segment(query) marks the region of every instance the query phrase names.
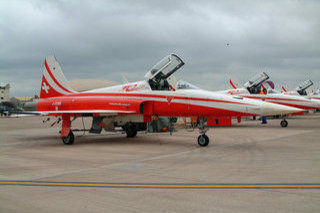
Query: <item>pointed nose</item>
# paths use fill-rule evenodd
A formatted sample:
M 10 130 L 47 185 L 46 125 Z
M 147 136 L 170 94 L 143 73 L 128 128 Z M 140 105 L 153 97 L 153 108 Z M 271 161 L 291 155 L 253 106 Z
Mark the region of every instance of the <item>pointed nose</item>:
M 286 114 L 299 112 L 304 111 L 303 109 L 295 108 L 296 107 L 291 107 L 283 105 L 270 103 L 266 102 L 263 102 L 261 105 L 261 111 L 263 115 L 281 115 Z

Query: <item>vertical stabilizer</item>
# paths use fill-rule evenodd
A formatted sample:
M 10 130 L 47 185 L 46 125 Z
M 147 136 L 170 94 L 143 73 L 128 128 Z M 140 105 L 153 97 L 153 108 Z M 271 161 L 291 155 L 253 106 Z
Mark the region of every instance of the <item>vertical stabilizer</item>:
M 40 98 L 47 98 L 66 95 L 66 94 L 75 93 L 75 92 L 70 86 L 62 71 L 60 66 L 56 59 L 52 54 L 51 56 L 47 56 L 44 63 L 42 80 L 40 94 Z

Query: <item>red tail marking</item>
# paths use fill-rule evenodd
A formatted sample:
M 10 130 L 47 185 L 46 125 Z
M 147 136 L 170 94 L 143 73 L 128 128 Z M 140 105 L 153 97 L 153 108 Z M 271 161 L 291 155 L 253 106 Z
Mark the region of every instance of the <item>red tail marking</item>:
M 229 80 L 231 81 L 229 81 L 232 87 L 235 89 L 237 88 L 233 83 L 231 79 Z
M 63 95 L 61 94 L 51 87 L 50 85 L 44 76 L 42 77 L 42 81 L 40 89 L 40 98 L 45 98 L 59 96 Z
M 45 61 L 45 66 L 49 74 L 53 80 L 60 88 L 69 93 L 73 93 L 72 92 L 62 86 L 56 79 L 53 75 L 47 63 L 46 58 Z
M 285 93 L 286 92 L 288 91 L 284 88 L 284 87 L 283 85 L 282 88 Z

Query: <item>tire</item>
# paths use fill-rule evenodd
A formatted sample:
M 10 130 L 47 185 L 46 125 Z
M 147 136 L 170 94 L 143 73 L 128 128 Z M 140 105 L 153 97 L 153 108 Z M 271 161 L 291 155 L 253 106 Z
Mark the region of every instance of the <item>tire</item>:
M 125 128 L 126 133 L 128 138 L 132 138 L 136 136 L 137 134 L 137 129 L 135 125 L 133 124 L 128 124 Z
M 204 135 L 200 135 L 198 138 L 198 142 L 199 146 L 205 147 L 206 146 L 209 144 L 209 137 L 207 135 L 203 134 Z
M 286 120 L 282 120 L 280 124 L 282 125 L 280 126 L 284 128 L 288 126 L 288 122 Z
M 126 132 L 128 138 L 132 138 L 136 136 L 137 134 L 137 130 L 133 131 L 135 130 L 131 130 Z
M 62 138 L 62 140 L 65 146 L 66 145 L 72 145 L 74 142 L 74 135 L 72 131 L 70 129 L 70 131 L 67 137 Z

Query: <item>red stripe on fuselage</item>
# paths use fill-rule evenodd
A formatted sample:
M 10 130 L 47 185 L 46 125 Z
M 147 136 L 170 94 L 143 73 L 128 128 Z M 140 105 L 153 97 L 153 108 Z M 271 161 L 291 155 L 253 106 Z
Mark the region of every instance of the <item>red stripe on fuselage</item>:
M 53 80 L 60 88 L 69 93 L 73 93 L 67 89 L 60 84 L 53 75 L 47 63 L 46 58 L 45 61 L 45 66 L 49 74 Z
M 63 96 L 66 97 L 83 97 L 83 96 L 87 97 L 104 96 L 108 97 L 109 96 L 115 96 L 119 97 L 123 96 L 124 98 L 127 97 L 144 98 L 142 97 L 153 98 L 160 98 L 167 99 L 167 97 L 171 97 L 173 99 L 171 100 L 177 99 L 182 100 L 201 101 L 210 102 L 225 103 L 242 105 L 255 106 L 255 105 L 247 103 L 236 102 L 223 100 L 220 100 L 205 98 L 183 97 L 181 96 L 174 96 L 168 95 L 170 96 L 163 95 L 149 94 L 129 93 L 78 93 L 76 94 L 70 94 Z
M 131 100 L 120 98 L 95 98 L 91 97 L 89 98 L 85 97 L 81 98 L 72 98 L 59 97 L 55 98 L 51 98 L 40 100 L 37 105 L 37 111 L 58 111 L 55 113 L 51 113 L 59 115 L 59 111 L 73 111 L 98 110 L 133 111 L 137 114 L 141 114 L 140 109 L 140 105 L 144 102 L 148 102 L 148 100 Z M 254 114 L 244 112 L 240 112 L 226 109 L 206 106 L 202 106 L 186 103 L 169 103 L 165 101 L 160 101 L 152 100 L 149 102 L 154 102 L 152 111 L 154 115 L 165 116 L 180 116 L 184 117 L 193 116 L 214 117 L 237 116 L 250 116 Z
M 310 102 L 307 100 L 291 99 L 282 98 L 270 97 L 260 97 L 248 96 L 244 96 L 242 97 L 253 99 L 258 99 L 269 100 L 273 100 L 286 101 L 301 102 Z
M 244 96 L 244 97 L 253 99 L 266 100 L 268 102 L 277 104 L 284 105 L 297 108 L 304 109 L 316 109 L 316 107 L 310 106 L 301 105 L 292 103 L 278 102 L 281 101 L 298 102 L 307 103 L 311 103 L 307 100 L 303 100 L 291 99 L 278 98 L 264 97 L 260 97 Z

